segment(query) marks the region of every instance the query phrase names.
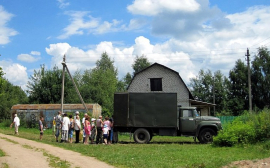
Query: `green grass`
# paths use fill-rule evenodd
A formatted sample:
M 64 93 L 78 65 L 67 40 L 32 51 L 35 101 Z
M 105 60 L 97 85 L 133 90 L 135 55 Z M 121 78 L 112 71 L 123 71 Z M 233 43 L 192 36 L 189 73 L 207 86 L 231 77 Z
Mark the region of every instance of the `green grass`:
M 9 168 L 9 165 L 6 163 L 2 163 L 1 168 Z
M 6 156 L 6 155 L 4 151 L 0 149 L 0 157 Z
M 94 157 L 111 165 L 118 167 L 138 167 L 142 168 L 155 167 L 182 167 L 195 168 L 199 167 L 214 168 L 221 167 L 237 160 L 252 160 L 270 157 L 270 147 L 264 147 L 269 146 L 269 142 L 241 147 L 214 147 L 210 144 L 203 144 L 195 143 L 191 137 L 163 137 L 157 136 L 152 139 L 151 143 L 147 144 L 135 144 L 132 138 L 131 141 L 129 135 L 120 135 L 119 138 L 120 143 L 111 145 L 85 145 L 81 144 L 56 143 L 51 131 L 52 130 L 45 130 L 42 143 L 50 144 L 56 146 L 78 152 L 84 155 Z M 19 128 L 20 135 L 18 136 L 32 140 L 39 141 L 39 129 L 33 129 Z M 13 135 L 13 130 L 8 129 L 0 126 L 0 133 Z

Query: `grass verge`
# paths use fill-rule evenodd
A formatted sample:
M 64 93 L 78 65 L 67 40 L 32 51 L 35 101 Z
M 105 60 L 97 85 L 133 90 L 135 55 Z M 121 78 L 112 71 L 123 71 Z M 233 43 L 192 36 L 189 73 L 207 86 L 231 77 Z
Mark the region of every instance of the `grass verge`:
M 47 129 L 44 133 L 43 140 L 39 141 L 39 129 L 32 129 L 20 128 L 20 133 L 19 137 L 37 141 L 44 143 L 49 144 L 70 150 L 78 152 L 84 155 L 94 157 L 111 165 L 118 167 L 138 167 L 142 168 L 157 167 L 184 167 L 193 168 L 198 167 L 215 168 L 224 166 L 234 161 L 243 160 L 252 160 L 270 157 L 269 148 L 265 148 L 265 143 L 251 145 L 231 147 L 214 147 L 210 144 L 199 144 L 194 142 L 192 138 L 186 137 L 163 137 L 157 136 L 152 139 L 151 143 L 147 144 L 135 144 L 133 140 L 130 140 L 129 135 L 121 135 L 119 139 L 121 143 L 110 145 L 90 145 L 62 143 L 56 143 L 51 131 Z M 12 136 L 13 131 L 9 129 L 0 126 L 0 132 L 6 134 L 11 134 Z

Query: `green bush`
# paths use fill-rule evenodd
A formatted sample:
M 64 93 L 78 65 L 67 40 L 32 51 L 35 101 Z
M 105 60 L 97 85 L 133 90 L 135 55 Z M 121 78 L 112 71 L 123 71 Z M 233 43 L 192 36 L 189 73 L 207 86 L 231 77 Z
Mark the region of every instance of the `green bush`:
M 256 113 L 251 114 L 247 113 L 235 119 L 233 122 L 226 125 L 223 130 L 220 131 L 218 135 L 214 138 L 213 145 L 216 146 L 233 146 L 239 144 L 253 144 L 259 142 L 264 141 L 270 138 L 270 111 L 265 109 L 262 112 Z

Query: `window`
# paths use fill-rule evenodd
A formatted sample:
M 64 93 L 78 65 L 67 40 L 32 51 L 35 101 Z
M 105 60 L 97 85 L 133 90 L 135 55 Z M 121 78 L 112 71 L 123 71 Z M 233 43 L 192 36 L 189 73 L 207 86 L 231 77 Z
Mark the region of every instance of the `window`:
M 193 110 L 183 110 L 183 117 L 192 117 Z
M 151 78 L 150 81 L 150 87 L 151 91 L 162 91 L 162 78 Z

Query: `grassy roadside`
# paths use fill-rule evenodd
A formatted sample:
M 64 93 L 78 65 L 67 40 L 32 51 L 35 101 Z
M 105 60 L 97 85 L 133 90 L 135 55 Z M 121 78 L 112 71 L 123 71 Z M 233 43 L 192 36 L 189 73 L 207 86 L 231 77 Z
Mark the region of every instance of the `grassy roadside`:
M 203 167 L 212 168 L 221 167 L 237 160 L 249 160 L 260 159 L 270 157 L 269 149 L 264 148 L 263 144 L 241 147 L 213 147 L 210 145 L 203 145 L 195 143 L 192 138 L 182 137 L 153 137 L 151 144 L 135 144 L 128 135 L 123 135 L 118 138 L 122 143 L 111 145 L 90 145 L 76 144 L 56 143 L 50 130 L 45 130 L 42 142 L 81 153 L 84 155 L 91 156 L 108 163 L 117 167 L 139 167 L 141 168 L 148 167 Z M 39 141 L 39 131 L 36 129 L 19 128 L 20 133 L 19 137 L 37 141 Z M 0 126 L 0 132 L 6 134 L 12 135 L 14 130 Z

